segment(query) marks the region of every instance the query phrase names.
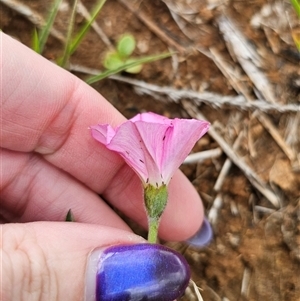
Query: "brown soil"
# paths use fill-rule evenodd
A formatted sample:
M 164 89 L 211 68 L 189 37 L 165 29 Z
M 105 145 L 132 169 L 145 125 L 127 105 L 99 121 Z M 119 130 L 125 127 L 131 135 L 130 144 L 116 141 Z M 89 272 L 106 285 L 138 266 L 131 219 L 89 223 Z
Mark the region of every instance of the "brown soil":
M 198 102 L 196 106 L 228 144 L 232 145 L 240 132 L 246 131 L 235 153 L 254 170 L 257 175 L 280 200 L 280 208 L 276 208 L 253 185 L 240 167 L 232 165 L 219 192 L 222 202 L 214 224 L 214 241 L 208 246 L 198 250 L 183 243 L 166 243 L 184 254 L 191 266 L 193 279 L 198 286 L 205 301 L 220 300 L 234 300 L 295 301 L 300 299 L 300 170 L 296 157 L 288 158 L 276 141 L 251 112 L 227 105 L 220 108 Z M 299 55 L 292 41 L 292 34 L 296 32 L 296 17 L 288 1 L 242 1 L 238 0 L 224 1 L 184 1 L 126 1 L 137 11 L 133 12 L 121 1 L 108 0 L 96 21 L 113 45 L 119 36 L 126 32 L 133 33 L 138 44 L 135 56 L 153 55 L 171 50 L 179 51 L 171 58 L 144 65 L 142 72 L 136 75 L 122 74 L 127 78 L 135 79 L 158 85 L 201 92 L 205 91 L 217 93 L 224 96 L 237 96 L 236 88 L 208 54 L 214 49 L 236 71 L 242 75 L 235 81 L 245 86 L 251 97 L 256 98 L 254 85 L 230 52 L 218 25 L 219 16 L 226 15 L 235 21 L 238 27 L 260 56 L 263 64 L 260 69 L 270 82 L 277 104 L 293 104 L 298 106 L 298 113 L 292 112 L 279 113 L 277 109 L 265 113 L 299 160 L 300 141 L 299 104 L 300 100 Z M 182 99 L 176 103 L 164 96 L 164 101 L 156 99 L 152 95 L 138 94 L 132 85 L 112 79 L 106 79 L 92 85 L 129 119 L 140 111 L 153 111 L 171 117 L 190 117 Z M 208 216 L 217 195 L 214 186 L 227 157 L 224 152 L 220 157 L 208 159 L 202 162 L 183 166 L 182 169 L 193 183 L 201 196 Z M 103 70 L 101 60 L 108 48 L 92 28 L 71 59 L 71 63 Z M 0 3 L 1 16 L 0 25 L 3 31 L 30 46 L 32 32 L 35 26 L 25 17 Z M 168 7 L 175 4 L 182 6 L 181 13 L 190 5 L 197 13 L 183 15 L 187 18 L 185 32 L 175 22 Z M 63 43 L 50 35 L 44 54 L 46 58 L 54 60 L 62 53 Z M 265 26 L 252 27 L 251 20 L 267 4 L 272 7 L 271 14 L 263 19 Z M 220 146 L 211 136 L 207 135 L 195 147 L 194 152 L 212 149 Z M 42 16 L 47 14 L 47 5 L 41 0 L 21 0 Z M 54 27 L 65 33 L 69 11 L 61 11 Z M 192 285 L 181 300 L 197 300 Z M 290 24 L 286 27 L 280 27 L 275 20 L 279 13 L 281 20 L 288 20 Z M 90 12 L 95 0 L 81 0 Z M 84 18 L 78 14 L 76 18 L 76 27 L 83 24 Z M 274 10 L 276 3 L 281 3 L 280 12 Z M 293 124 L 298 121 L 298 127 L 292 131 Z M 82 72 L 76 72 L 79 77 L 86 77 Z

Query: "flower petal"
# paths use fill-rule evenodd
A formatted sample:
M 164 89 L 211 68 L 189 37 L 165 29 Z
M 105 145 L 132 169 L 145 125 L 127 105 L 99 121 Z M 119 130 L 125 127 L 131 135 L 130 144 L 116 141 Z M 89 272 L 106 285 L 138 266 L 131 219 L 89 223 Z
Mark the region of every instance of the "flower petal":
M 171 125 L 172 124 L 172 120 L 167 118 L 167 117 L 150 112 L 146 113 L 144 113 L 138 114 L 134 117 L 129 120 L 133 122 L 139 121 L 143 121 L 149 123 L 169 124 Z
M 128 121 L 116 129 L 116 133 L 107 147 L 112 150 L 118 152 L 124 159 L 128 165 L 132 167 L 145 183 L 149 182 L 150 174 L 154 180 L 154 181 L 158 181 L 160 178 L 160 174 L 155 162 L 149 153 L 139 132 L 136 127 L 135 123 Z
M 155 164 L 155 168 L 148 169 L 149 175 L 149 183 L 155 186 L 156 185 L 160 186 L 162 184 L 166 182 L 162 176 L 161 162 L 164 155 L 164 141 L 166 134 L 166 132 L 171 125 L 165 124 L 155 123 L 151 123 L 143 121 L 136 121 L 135 124 L 136 127 L 144 144 L 145 148 L 148 152 L 152 159 Z
M 127 121 L 114 130 L 110 125 L 99 125 L 91 127 L 93 137 L 98 141 L 105 145 L 107 148 L 120 154 L 129 166 L 131 166 L 140 177 L 145 184 L 148 183 L 158 187 L 163 184 L 167 185 L 174 173 L 181 164 L 191 150 L 197 140 L 201 138 L 207 131 L 209 127 L 209 122 L 190 119 L 169 119 L 163 116 L 152 113 L 142 113 Z
M 108 145 L 115 134 L 115 130 L 108 124 L 98 124 L 98 125 L 90 127 L 92 135 L 92 137 L 101 143 L 105 145 Z
M 209 122 L 199 120 L 191 119 L 177 119 L 177 118 L 173 120 L 173 127 L 169 127 L 166 133 L 166 137 L 164 141 L 163 159 L 161 168 L 163 177 L 168 183 L 176 170 L 180 166 L 195 144 L 209 129 Z

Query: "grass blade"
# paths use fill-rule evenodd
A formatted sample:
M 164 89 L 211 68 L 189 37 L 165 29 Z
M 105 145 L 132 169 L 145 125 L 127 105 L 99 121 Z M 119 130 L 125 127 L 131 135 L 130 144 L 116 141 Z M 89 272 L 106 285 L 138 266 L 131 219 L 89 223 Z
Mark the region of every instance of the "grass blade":
M 75 219 L 73 213 L 71 209 L 69 209 L 66 216 L 65 221 L 68 222 L 75 222 Z
M 67 36 L 64 51 L 63 55 L 58 61 L 58 65 L 64 68 L 69 60 L 69 58 L 71 54 L 70 50 L 71 46 L 71 38 L 73 31 L 75 16 L 76 16 L 77 0 L 73 0 L 73 3 L 71 15 L 68 28 L 67 31 Z
M 105 71 L 97 75 L 88 78 L 86 81 L 88 84 L 92 84 L 105 78 L 109 76 L 123 71 L 129 68 L 131 68 L 141 64 L 147 63 L 166 58 L 171 56 L 173 54 L 171 53 L 165 53 L 157 55 L 151 56 L 150 56 L 138 59 L 137 59 L 133 62 L 128 63 L 115 69 Z
M 300 18 L 300 2 L 297 0 L 290 0 L 294 8 L 294 9 L 296 12 L 299 18 Z
M 101 10 L 106 1 L 107 0 L 99 0 L 94 10 L 90 20 L 85 24 L 74 39 L 71 45 L 70 50 L 70 54 L 73 54 L 86 34 L 90 28 L 92 24 Z
M 36 28 L 35 28 L 33 33 L 32 42 L 32 49 L 36 52 L 40 54 L 41 53 L 40 48 L 40 42 L 38 33 Z
M 54 21 L 58 11 L 58 9 L 62 0 L 55 0 L 54 4 L 51 10 L 45 25 L 41 30 L 39 34 L 39 51 L 40 55 L 42 53 L 47 40 L 51 29 L 53 25 Z

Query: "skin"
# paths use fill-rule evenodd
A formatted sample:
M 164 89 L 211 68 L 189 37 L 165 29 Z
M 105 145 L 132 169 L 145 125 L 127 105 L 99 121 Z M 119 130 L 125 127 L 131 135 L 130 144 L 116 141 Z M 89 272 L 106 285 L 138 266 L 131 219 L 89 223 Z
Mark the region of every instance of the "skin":
M 3 282 L 1 286 L 1 300 L 49 300 L 66 301 L 82 300 L 84 293 L 85 268 L 88 255 L 94 248 L 123 243 L 138 243 L 144 240 L 132 232 L 124 222 L 110 207 L 113 206 L 146 228 L 147 221 L 143 205 L 142 187 L 139 179 L 117 154 L 110 151 L 91 137 L 88 127 L 100 123 L 110 123 L 113 127 L 124 122 L 125 118 L 95 90 L 71 74 L 38 55 L 20 43 L 1 33 L 0 37 L 1 53 L 1 182 L 1 203 L 0 207 L 3 261 Z M 159 234 L 162 239 L 176 241 L 184 240 L 194 235 L 201 225 L 203 218 L 202 204 L 196 191 L 184 175 L 179 170 L 174 176 L 169 186 L 169 201 L 161 223 Z M 77 223 L 63 223 L 67 212 L 71 208 Z

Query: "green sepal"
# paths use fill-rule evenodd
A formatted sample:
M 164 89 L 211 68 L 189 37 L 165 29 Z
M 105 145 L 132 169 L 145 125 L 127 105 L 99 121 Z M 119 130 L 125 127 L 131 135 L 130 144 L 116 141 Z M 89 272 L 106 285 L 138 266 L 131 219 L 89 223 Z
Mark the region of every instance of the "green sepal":
M 144 192 L 144 199 L 145 205 L 147 212 L 149 218 L 158 220 L 161 216 L 166 206 L 168 197 L 167 186 L 163 185 L 157 188 L 151 185 L 149 185 L 145 187 Z
M 163 185 L 157 188 L 151 185 L 149 185 L 144 188 L 144 201 L 148 218 L 148 224 L 149 228 L 148 233 L 148 241 L 151 243 L 157 243 L 158 229 L 161 215 L 162 215 L 166 206 L 168 198 L 167 186 Z

